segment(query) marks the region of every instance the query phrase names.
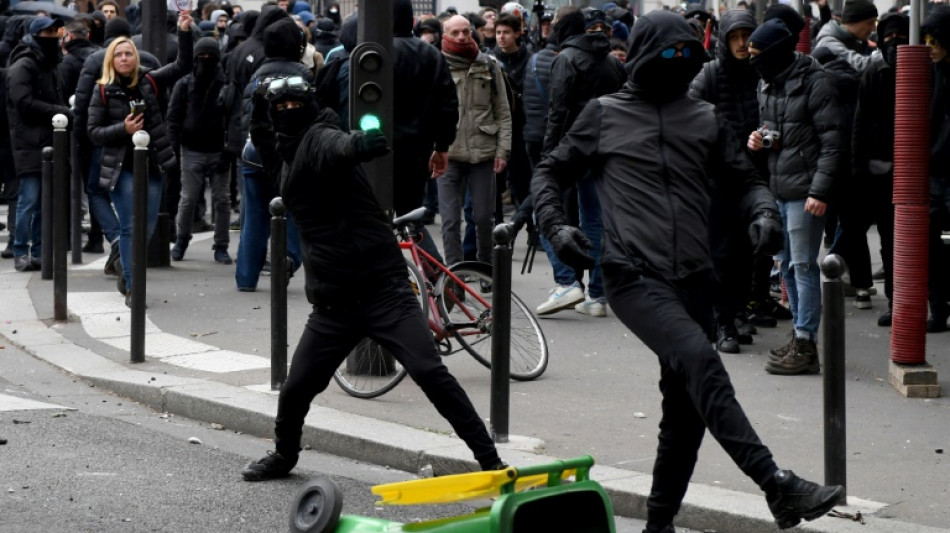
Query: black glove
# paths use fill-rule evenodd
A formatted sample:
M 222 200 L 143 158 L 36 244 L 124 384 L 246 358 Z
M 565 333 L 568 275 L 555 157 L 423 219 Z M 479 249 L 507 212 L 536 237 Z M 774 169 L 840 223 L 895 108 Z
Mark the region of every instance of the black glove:
M 567 225 L 556 225 L 551 228 L 548 237 L 556 255 L 562 262 L 576 271 L 587 270 L 593 268 L 595 263 L 593 257 L 586 252 L 592 248 L 592 244 L 579 228 Z
M 774 214 L 766 212 L 759 214 L 749 227 L 749 235 L 756 255 L 774 256 L 784 248 L 784 235 L 782 225 L 779 220 L 776 219 Z
M 361 161 L 368 162 L 389 152 L 387 145 L 387 140 L 381 130 L 377 129 L 371 129 L 362 134 L 357 143 L 357 158 Z

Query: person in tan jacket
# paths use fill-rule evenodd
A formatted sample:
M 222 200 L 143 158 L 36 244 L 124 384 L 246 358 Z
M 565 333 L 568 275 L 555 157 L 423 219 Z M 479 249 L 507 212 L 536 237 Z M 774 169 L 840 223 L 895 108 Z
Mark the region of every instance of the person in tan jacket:
M 490 57 L 479 51 L 473 38 L 470 22 L 462 16 L 454 16 L 445 22 L 442 49 L 457 89 L 459 105 L 459 117 L 456 139 L 449 149 L 447 169 L 438 181 L 440 214 L 442 219 L 443 245 L 446 263 L 450 265 L 463 260 L 461 233 L 461 213 L 466 191 L 470 194 L 476 228 L 477 256 L 478 261 L 490 262 L 495 196 L 495 174 L 504 171 L 511 148 L 512 124 L 509 105 L 501 69 Z

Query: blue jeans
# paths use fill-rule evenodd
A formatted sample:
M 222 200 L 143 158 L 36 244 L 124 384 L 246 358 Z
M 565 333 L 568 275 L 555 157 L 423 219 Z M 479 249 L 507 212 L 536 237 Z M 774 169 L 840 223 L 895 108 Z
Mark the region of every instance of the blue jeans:
M 20 186 L 17 199 L 15 233 L 14 232 L 13 251 L 15 257 L 31 255 L 35 259 L 40 259 L 42 254 L 42 228 L 41 205 L 41 174 L 25 174 L 20 176 Z
M 114 189 L 109 193 L 118 216 L 119 232 L 119 252 L 127 289 L 131 290 L 132 284 L 132 256 L 131 243 L 133 227 L 134 175 L 132 171 L 122 171 Z M 160 175 L 148 175 L 147 190 L 146 245 L 155 230 L 162 193 L 162 180 Z
M 98 223 L 104 235 L 110 243 L 114 243 L 119 236 L 120 231 L 119 222 L 110 200 L 110 194 L 108 190 L 100 186 L 99 181 L 101 170 L 101 147 L 93 147 L 91 154 L 91 160 L 86 185 L 86 191 L 91 215 Z
M 270 232 L 270 222 L 269 203 L 275 196 L 273 189 L 261 171 L 249 164 L 242 167 L 244 182 L 244 197 L 241 205 L 243 217 L 241 236 L 237 255 L 235 276 L 237 288 L 256 288 L 266 257 Z M 288 212 L 287 221 L 287 253 L 292 258 L 294 272 L 301 264 L 301 249 L 297 229 Z M 273 262 L 279 258 L 272 258 Z
M 589 252 L 595 261 L 594 266 L 590 271 L 587 291 L 589 299 L 595 299 L 604 297 L 601 263 L 602 249 L 602 243 L 604 231 L 600 203 L 595 189 L 593 177 L 589 174 L 577 182 L 580 228 L 591 242 L 592 248 Z
M 552 267 L 554 279 L 557 284 L 561 286 L 568 286 L 573 284 L 576 280 L 575 274 L 573 270 L 562 262 L 557 257 L 549 240 L 542 235 L 539 235 L 540 241 Z
M 784 228 L 785 246 L 778 259 L 781 263 L 781 271 L 787 287 L 790 308 L 797 337 L 806 336 L 812 340 L 816 339 L 821 317 L 821 296 L 820 273 L 817 261 L 824 231 L 824 217 L 817 217 L 804 210 L 806 199 L 790 201 L 777 200 Z

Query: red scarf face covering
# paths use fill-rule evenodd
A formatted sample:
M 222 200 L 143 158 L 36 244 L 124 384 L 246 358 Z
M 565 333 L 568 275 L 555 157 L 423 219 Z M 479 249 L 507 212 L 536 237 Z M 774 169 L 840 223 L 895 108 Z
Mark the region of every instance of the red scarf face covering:
M 447 35 L 443 35 L 442 47 L 443 51 L 470 61 L 474 61 L 478 54 L 478 49 L 474 40 L 469 40 L 464 43 L 449 39 Z

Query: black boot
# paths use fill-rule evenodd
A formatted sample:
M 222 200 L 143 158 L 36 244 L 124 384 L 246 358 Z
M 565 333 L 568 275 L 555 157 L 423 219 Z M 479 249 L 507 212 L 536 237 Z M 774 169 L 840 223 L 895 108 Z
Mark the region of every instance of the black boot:
M 843 487 L 837 485 L 833 486 L 822 486 L 799 477 L 789 470 L 780 470 L 773 475 L 778 491 L 773 496 L 767 497 L 768 505 L 780 530 L 796 526 L 803 519 L 809 521 L 819 518 L 831 510 L 836 504 L 844 491 Z
M 14 257 L 13 246 L 12 241 L 13 243 L 13 237 L 11 231 L 10 239 L 7 244 L 6 248 L 0 253 L 0 257 L 4 259 L 9 259 Z
M 736 354 L 740 352 L 740 344 L 737 338 L 737 334 L 734 327 L 726 326 L 719 326 L 717 333 L 717 348 L 719 352 Z
M 179 261 L 183 260 L 184 254 L 188 247 L 190 240 L 190 238 L 179 237 L 176 242 L 171 251 L 170 254 L 171 259 L 175 261 Z
M 266 456 L 256 461 L 251 462 L 246 465 L 242 472 L 243 477 L 247 481 L 262 481 L 286 477 L 296 464 L 298 460 L 298 456 L 286 457 L 277 452 L 272 452 L 268 451 Z
M 214 253 L 214 260 L 219 263 L 226 265 L 230 265 L 234 262 L 228 253 L 226 245 L 217 246 L 217 245 L 213 247 Z

